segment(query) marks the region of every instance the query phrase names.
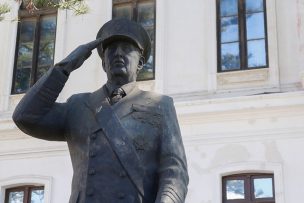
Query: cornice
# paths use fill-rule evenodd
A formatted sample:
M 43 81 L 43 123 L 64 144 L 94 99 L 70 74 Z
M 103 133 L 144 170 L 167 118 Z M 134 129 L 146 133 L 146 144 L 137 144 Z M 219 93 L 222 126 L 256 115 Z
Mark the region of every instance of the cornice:
M 27 147 L 23 146 L 17 149 L 10 150 L 0 151 L 0 160 L 5 160 L 34 158 L 46 157 L 55 156 L 69 156 L 68 146 L 64 145 L 53 145 L 51 146 L 42 146 L 44 147 L 35 146 Z
M 175 102 L 175 106 L 178 114 L 180 116 L 193 114 L 194 115 L 204 113 L 202 114 L 209 113 L 218 114 L 239 112 L 247 110 L 254 110 L 277 109 L 277 110 L 282 109 L 304 106 L 304 91 L 299 91 L 297 92 L 281 93 L 265 94 L 259 95 L 243 96 L 224 98 L 202 99 L 192 100 L 188 99 L 183 100 L 179 100 Z
M 260 142 L 273 140 L 298 139 L 304 139 L 304 128 L 278 128 L 274 129 L 264 129 L 247 131 L 229 132 L 223 132 L 211 133 L 213 132 L 200 133 L 188 136 L 186 135 L 183 136 L 183 141 L 186 146 L 201 146 L 213 144 L 221 144 L 247 142 Z

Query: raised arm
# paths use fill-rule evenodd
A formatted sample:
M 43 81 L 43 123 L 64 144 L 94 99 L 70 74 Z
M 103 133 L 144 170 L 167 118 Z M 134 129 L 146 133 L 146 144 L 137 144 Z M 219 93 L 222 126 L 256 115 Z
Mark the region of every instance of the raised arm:
M 98 39 L 86 44 L 78 47 L 62 61 L 57 64 L 46 73 L 25 95 L 17 106 L 13 115 L 13 119 L 17 126 L 25 133 L 37 138 L 49 140 L 64 141 L 65 139 L 64 135 L 65 131 L 65 122 L 68 110 L 68 103 L 57 103 L 55 102 L 59 94 L 62 90 L 67 80 L 70 73 L 81 66 L 86 59 L 91 55 L 93 49 L 97 47 L 102 41 Z
M 166 103 L 164 110 L 164 125 L 162 138 L 161 143 L 160 161 L 159 178 L 159 187 L 157 196 L 156 203 L 184 203 L 187 192 L 187 187 L 189 180 L 187 169 L 187 165 L 185 153 L 180 131 L 177 119 L 175 110 L 172 99 L 168 97 L 165 103 Z

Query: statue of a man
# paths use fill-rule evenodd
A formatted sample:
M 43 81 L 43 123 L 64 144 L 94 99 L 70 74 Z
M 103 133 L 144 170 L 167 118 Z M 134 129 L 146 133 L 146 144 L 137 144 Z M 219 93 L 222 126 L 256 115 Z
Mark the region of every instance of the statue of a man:
M 48 71 L 26 94 L 16 108 L 13 119 L 18 127 L 25 133 L 37 138 L 54 141 L 67 141 L 74 170 L 70 203 L 183 203 L 187 192 L 188 178 L 186 158 L 178 123 L 172 98 L 154 93 L 139 90 L 136 85 L 136 76 L 149 57 L 151 48 L 151 43 L 147 32 L 138 24 L 128 20 L 119 19 L 107 22 L 100 30 L 95 41 L 80 46 L 64 59 Z M 106 84 L 98 90 L 92 93 L 84 93 L 73 95 L 64 103 L 57 103 L 56 99 L 67 81 L 70 73 L 81 66 L 96 47 L 102 60 L 103 68 L 107 75 L 108 80 Z

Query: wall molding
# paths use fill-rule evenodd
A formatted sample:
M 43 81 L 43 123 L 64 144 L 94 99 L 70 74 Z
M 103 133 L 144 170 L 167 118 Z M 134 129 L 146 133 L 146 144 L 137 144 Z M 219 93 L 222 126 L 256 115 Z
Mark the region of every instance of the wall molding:
M 251 131 L 226 132 L 222 133 L 210 133 L 210 132 L 188 136 L 186 135 L 183 136 L 183 139 L 185 146 L 200 146 L 214 144 L 234 143 L 245 142 L 253 142 L 258 141 L 258 142 L 270 140 L 294 139 L 304 139 L 304 128 L 279 128 L 281 129 L 275 128 L 277 129 L 266 129 Z
M 260 94 L 256 95 L 240 96 L 221 98 L 189 99 L 189 97 L 186 101 L 186 95 L 184 100 L 179 100 L 175 102 L 175 106 L 179 115 L 195 114 L 200 113 L 221 112 L 219 113 L 225 112 L 241 110 L 253 110 L 266 108 L 277 107 L 285 107 L 300 106 L 304 104 L 304 91 L 298 91 L 296 92 L 279 93 L 267 94 Z
M 69 150 L 67 146 L 68 145 L 64 145 L 46 146 L 40 147 L 38 145 L 26 148 L 25 147 L 11 150 L 6 150 L 0 151 L 0 160 L 7 160 L 31 158 L 36 158 L 56 156 L 69 156 Z

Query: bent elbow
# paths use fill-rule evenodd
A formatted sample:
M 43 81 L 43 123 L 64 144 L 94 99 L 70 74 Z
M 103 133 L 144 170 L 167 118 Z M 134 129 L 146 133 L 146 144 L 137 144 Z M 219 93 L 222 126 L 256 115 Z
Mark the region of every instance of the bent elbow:
M 26 134 L 28 134 L 29 135 L 33 133 L 31 133 L 31 129 L 33 129 L 33 122 L 32 124 L 31 119 L 28 118 L 22 113 L 16 109 L 13 114 L 12 117 L 12 119 L 16 125 L 20 130 Z
M 26 122 L 27 124 L 27 120 L 20 111 L 16 108 L 12 116 L 12 119 L 16 125 L 20 128 L 19 126 L 23 126 Z

